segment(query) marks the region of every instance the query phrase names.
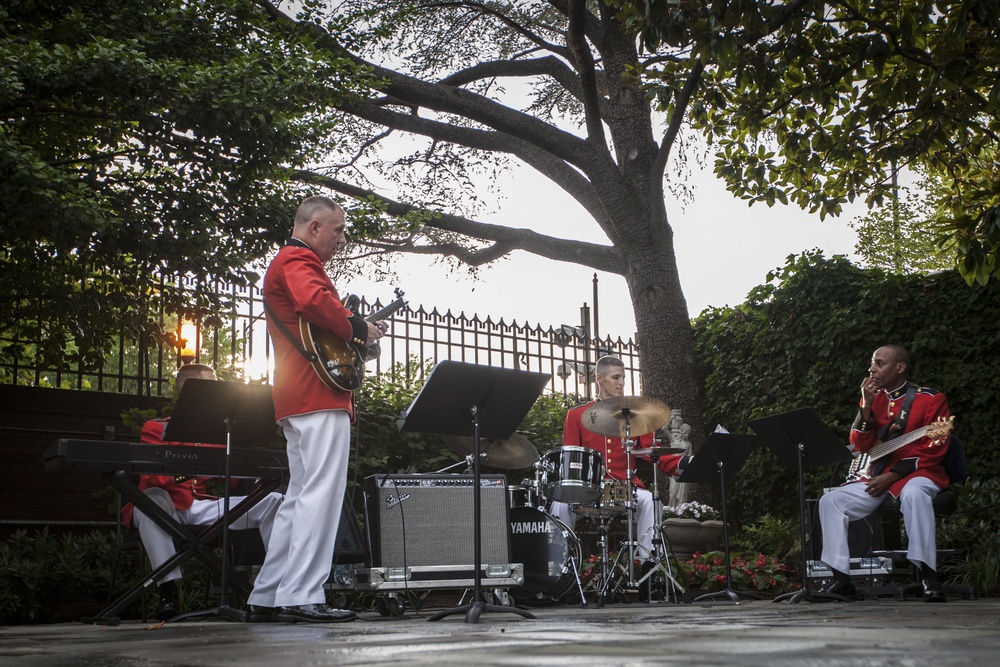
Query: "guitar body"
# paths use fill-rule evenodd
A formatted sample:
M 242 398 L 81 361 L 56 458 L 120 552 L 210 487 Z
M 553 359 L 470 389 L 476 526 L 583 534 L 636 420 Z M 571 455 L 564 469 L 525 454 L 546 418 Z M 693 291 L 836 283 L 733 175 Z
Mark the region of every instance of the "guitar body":
M 305 349 L 317 357 L 311 363 L 320 379 L 328 388 L 339 393 L 349 393 L 359 388 L 363 379 L 364 367 L 364 359 L 358 350 L 341 337 L 321 327 L 311 324 L 300 318 L 299 327 Z
M 377 342 L 369 348 L 359 348 L 336 334 L 299 318 L 299 330 L 304 349 L 314 355 L 314 359 L 310 360 L 314 370 L 325 385 L 332 390 L 339 393 L 349 393 L 358 389 L 363 381 L 365 362 L 377 358 L 380 348 Z M 367 317 L 365 321 L 376 322 L 385 319 L 406 305 L 402 290 L 395 289 L 396 300 L 387 306 Z M 350 311 L 356 311 L 361 300 L 352 294 L 343 303 Z

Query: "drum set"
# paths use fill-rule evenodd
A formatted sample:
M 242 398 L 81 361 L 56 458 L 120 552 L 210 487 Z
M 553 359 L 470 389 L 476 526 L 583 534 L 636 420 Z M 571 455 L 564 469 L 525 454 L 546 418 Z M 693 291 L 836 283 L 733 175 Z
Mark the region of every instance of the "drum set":
M 683 448 L 664 446 L 637 449 L 638 437 L 660 430 L 670 420 L 670 408 L 662 402 L 648 397 L 625 396 L 598 401 L 583 414 L 582 424 L 590 431 L 606 437 L 621 438 L 629 473 L 626 480 L 604 479 L 605 464 L 599 451 L 580 446 L 564 446 L 551 449 L 540 456 L 532 443 L 517 432 L 507 439 L 481 441 L 481 465 L 510 470 L 532 469 L 534 475 L 508 487 L 512 561 L 524 564 L 524 584 L 509 591 L 514 600 L 531 604 L 557 601 L 571 594 L 575 587 L 582 605 L 586 606 L 585 586 L 596 593 L 599 607 L 609 595 L 624 595 L 624 586 L 639 587 L 658 571 L 664 572 L 666 586 L 682 590 L 672 575 L 667 552 L 669 547 L 656 520 L 654 524 L 653 553 L 641 555 L 656 565 L 637 579 L 633 564 L 640 556 L 634 527 L 636 507 L 634 478 L 636 461 L 641 458 L 652 459 L 654 467 L 660 456 L 686 452 Z M 587 577 L 582 577 L 584 549 L 580 538 L 571 527 L 548 510 L 552 501 L 569 504 L 578 517 L 588 517 L 597 527 L 598 562 Z M 625 517 L 628 532 L 612 562 L 609 547 L 609 534 L 613 521 Z M 465 457 L 470 466 L 474 444 L 472 437 L 442 436 L 449 448 Z M 654 518 L 663 514 L 655 473 L 653 483 Z

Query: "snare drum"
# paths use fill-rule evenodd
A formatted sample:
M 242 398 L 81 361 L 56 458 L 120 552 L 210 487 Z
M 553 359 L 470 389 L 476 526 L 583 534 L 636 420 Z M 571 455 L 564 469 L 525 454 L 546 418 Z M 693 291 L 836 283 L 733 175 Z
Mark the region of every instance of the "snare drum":
M 626 483 L 615 479 L 604 479 L 601 484 L 601 496 L 594 504 L 581 506 L 574 509 L 576 514 L 598 517 L 611 517 L 623 514 L 627 511 L 628 503 L 628 489 Z
M 578 504 L 593 503 L 601 494 L 600 486 L 603 476 L 603 459 L 597 451 L 588 448 L 576 446 L 565 446 L 558 449 L 551 450 L 542 457 L 544 472 L 542 479 L 543 491 L 549 499 L 565 503 Z
M 567 525 L 541 509 L 527 507 L 511 508 L 510 515 L 511 539 L 511 561 L 524 564 L 524 585 L 510 589 L 511 595 L 517 600 L 540 600 L 558 598 L 568 593 L 575 581 L 575 567 L 580 567 L 581 547 L 578 538 Z

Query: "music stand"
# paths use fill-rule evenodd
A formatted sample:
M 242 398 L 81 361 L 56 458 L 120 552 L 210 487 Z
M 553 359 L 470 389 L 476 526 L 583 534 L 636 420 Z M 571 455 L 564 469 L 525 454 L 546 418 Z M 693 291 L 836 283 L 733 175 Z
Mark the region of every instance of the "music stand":
M 804 468 L 837 463 L 853 458 L 848 449 L 811 408 L 802 408 L 751 421 L 747 424 L 766 444 L 779 461 L 792 470 L 797 470 L 800 508 L 800 525 L 802 588 L 799 592 L 783 594 L 775 598 L 774 603 L 787 599 L 792 603 L 797 603 L 803 599 L 814 602 L 822 602 L 834 600 L 848 601 L 848 597 L 822 591 L 812 591 L 808 589 L 806 546 L 806 506 L 804 484 Z
M 276 436 L 271 386 L 228 382 L 191 378 L 185 382 L 164 433 L 164 440 L 170 442 L 196 442 L 210 444 L 226 444 L 223 499 L 222 558 L 219 605 L 210 609 L 191 611 L 173 617 L 167 622 L 175 622 L 205 616 L 217 616 L 239 622 L 245 622 L 245 612 L 230 607 L 227 601 L 230 494 L 231 496 L 231 451 L 234 441 L 247 448 L 266 448 Z
M 724 550 L 726 565 L 726 589 L 702 595 L 696 598 L 694 602 L 719 598 L 727 598 L 733 602 L 738 602 L 741 596 L 759 600 L 761 596 L 754 592 L 734 590 L 732 583 L 731 560 L 728 526 L 726 486 L 742 468 L 751 452 L 757 446 L 757 438 L 749 435 L 740 435 L 717 432 L 711 434 L 678 477 L 676 481 L 684 483 L 702 483 L 709 484 L 719 481 L 722 514 Z
M 466 613 L 465 623 L 476 623 L 484 611 L 501 611 L 515 613 L 527 618 L 536 618 L 525 610 L 483 603 L 481 593 L 481 551 L 480 480 L 481 438 L 505 440 L 514 433 L 552 375 L 541 373 L 506 369 L 452 361 L 441 361 L 434 369 L 408 409 L 400 428 L 404 431 L 431 433 L 442 435 L 472 435 L 474 439 L 473 473 L 474 551 L 474 593 L 471 603 L 436 613 L 427 620 L 434 621 L 458 613 Z

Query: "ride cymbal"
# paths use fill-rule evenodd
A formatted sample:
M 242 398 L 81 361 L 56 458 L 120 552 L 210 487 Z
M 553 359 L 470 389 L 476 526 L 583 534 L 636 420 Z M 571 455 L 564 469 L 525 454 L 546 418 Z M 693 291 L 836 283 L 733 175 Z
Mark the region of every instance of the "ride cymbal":
M 504 440 L 481 438 L 480 447 L 482 458 L 482 464 L 495 468 L 506 469 L 519 469 L 529 467 L 540 458 L 537 450 L 532 443 L 523 436 L 515 432 L 510 438 Z M 464 456 L 474 453 L 475 439 L 469 436 L 442 435 L 442 439 L 453 452 Z
M 660 429 L 669 421 L 671 413 L 670 407 L 656 398 L 637 396 L 622 396 L 598 401 L 581 415 L 583 427 L 594 433 L 608 437 L 625 437 L 627 424 L 630 437 L 637 437 Z

